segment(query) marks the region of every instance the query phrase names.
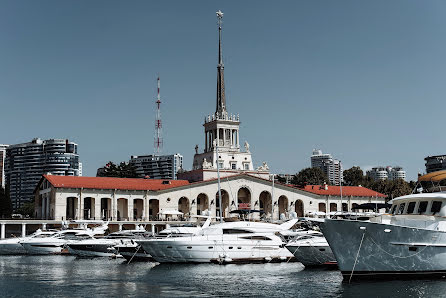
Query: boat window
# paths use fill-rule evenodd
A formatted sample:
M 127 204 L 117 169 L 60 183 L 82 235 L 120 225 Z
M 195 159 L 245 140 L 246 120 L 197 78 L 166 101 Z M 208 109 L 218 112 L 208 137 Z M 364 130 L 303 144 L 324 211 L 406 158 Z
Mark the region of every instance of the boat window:
M 230 248 L 229 246 L 229 249 L 233 249 L 232 245 Z
M 408 204 L 407 213 L 408 214 L 413 214 L 415 209 L 416 202 L 411 202 Z
M 208 249 L 213 249 L 213 247 L 211 246 L 209 246 Z
M 392 208 L 391 213 L 394 214 L 395 214 L 397 209 L 397 205 L 393 205 Z
M 418 212 L 416 213 L 420 214 L 425 213 L 427 209 L 428 202 L 426 201 L 421 201 L 419 204 L 418 208 Z
M 240 234 L 253 233 L 252 231 L 240 229 L 223 229 L 223 234 Z
M 187 249 L 192 249 L 192 247 L 190 246 L 188 246 Z
M 404 203 L 403 203 L 399 205 L 398 212 L 397 214 L 402 214 L 404 210 L 406 204 Z
M 248 236 L 246 237 L 239 237 L 242 239 L 257 240 L 271 240 L 270 238 L 263 236 Z
M 440 212 L 442 204 L 442 201 L 434 201 L 432 202 L 431 211 L 434 215 L 435 214 L 439 212 Z
M 237 249 L 242 249 L 242 247 L 237 247 Z

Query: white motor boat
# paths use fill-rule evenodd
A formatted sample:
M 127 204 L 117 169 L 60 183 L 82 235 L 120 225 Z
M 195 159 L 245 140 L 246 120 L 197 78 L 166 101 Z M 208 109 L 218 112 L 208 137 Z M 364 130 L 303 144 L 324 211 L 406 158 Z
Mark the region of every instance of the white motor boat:
M 30 238 L 21 240 L 20 243 L 24 248 L 28 254 L 58 254 L 62 253 L 67 244 L 82 240 L 88 239 L 92 239 L 96 235 L 103 235 L 108 228 L 107 224 L 103 225 L 103 226 L 92 229 L 88 228 L 84 229 L 70 229 L 62 230 L 48 237 L 44 238 Z
M 296 260 L 303 264 L 305 267 L 314 266 L 321 266 L 332 265 L 336 264 L 336 260 L 325 238 L 321 232 L 320 232 L 310 230 L 305 233 L 303 232 L 293 240 L 290 241 L 285 247 L 295 256 Z
M 180 237 L 169 237 L 141 240 L 136 240 L 148 254 L 149 253 L 157 262 L 163 263 L 167 262 L 218 263 L 245 263 L 260 262 L 283 261 L 288 260 L 294 256 L 284 247 L 284 241 L 274 233 L 290 229 L 297 221 L 297 219 L 289 221 L 280 225 L 268 223 L 256 222 L 229 222 L 221 223 L 209 226 L 210 218 L 204 226 L 193 235 Z
M 116 256 L 118 252 L 114 247 L 119 244 L 124 244 L 128 243 L 133 242 L 132 239 L 141 239 L 146 238 L 151 236 L 151 233 L 147 232 L 143 227 L 142 229 L 128 230 L 112 233 L 102 238 L 94 238 L 82 240 L 80 241 L 67 243 L 68 249 L 70 254 L 82 257 L 111 257 Z
M 39 229 L 37 231 L 30 235 L 26 237 L 17 237 L 4 239 L 0 240 L 0 255 L 9 255 L 26 254 L 26 250 L 24 248 L 20 243 L 20 241 L 23 241 L 27 239 L 40 238 L 45 238 L 53 235 L 58 232 L 56 230 L 44 231 L 43 231 Z
M 420 193 L 399 197 L 392 200 L 391 214 L 387 214 L 374 218 L 367 222 L 361 221 L 326 219 L 321 228 L 336 258 L 340 269 L 345 278 L 356 279 L 363 277 L 370 278 L 389 277 L 394 278 L 398 277 L 435 276 L 446 277 L 446 193 L 442 191 L 441 186 L 436 186 L 434 184 L 446 179 L 446 171 L 440 171 L 425 175 L 419 178 L 419 183 L 423 184 L 427 183 L 434 185 L 431 189 L 432 193 Z M 428 191 L 424 185 L 424 191 Z

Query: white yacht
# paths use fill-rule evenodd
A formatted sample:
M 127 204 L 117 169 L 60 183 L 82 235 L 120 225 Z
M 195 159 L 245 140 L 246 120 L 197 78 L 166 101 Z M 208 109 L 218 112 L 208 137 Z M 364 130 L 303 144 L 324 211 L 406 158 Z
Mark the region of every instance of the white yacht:
M 322 226 L 322 230 L 337 260 L 339 268 L 346 279 L 366 277 L 411 277 L 432 275 L 446 277 L 446 192 L 442 192 L 442 188 L 439 183 L 446 179 L 446 171 L 440 171 L 425 175 L 419 178 L 419 183 L 423 188 L 424 193 L 416 193 L 396 198 L 391 201 L 391 214 L 387 214 L 364 221 L 326 219 Z M 435 191 L 430 193 L 426 191 Z
M 103 235 L 108 228 L 107 224 L 103 225 L 103 226 L 92 229 L 88 228 L 82 229 L 70 229 L 62 230 L 48 237 L 44 238 L 27 238 L 20 241 L 20 243 L 24 248 L 28 254 L 58 254 L 62 253 L 68 243 L 92 238 L 96 235 Z
M 312 266 L 321 266 L 334 265 L 336 264 L 336 260 L 325 238 L 321 232 L 309 230 L 310 231 L 303 232 L 298 236 L 287 244 L 286 247 L 295 257 L 298 262 L 302 263 L 305 267 Z
M 0 240 L 0 255 L 9 255 L 26 254 L 26 251 L 20 243 L 20 241 L 23 241 L 28 239 L 39 238 L 44 238 L 49 237 L 57 233 L 57 230 L 41 231 L 43 230 L 38 229 L 37 231 L 30 235 L 26 237 L 17 237 L 4 239 Z
M 69 253 L 81 257 L 112 257 L 117 255 L 117 251 L 114 246 L 121 244 L 125 244 L 133 242 L 132 239 L 143 239 L 151 236 L 151 233 L 148 232 L 142 227 L 134 230 L 126 230 L 112 233 L 102 238 L 96 238 L 96 237 L 74 242 L 67 243 Z
M 179 237 L 168 236 L 168 237 L 143 240 L 137 240 L 138 243 L 142 245 L 143 249 L 153 257 L 158 262 L 180 262 L 207 263 L 211 262 L 220 263 L 286 261 L 294 256 L 284 247 L 284 243 L 281 237 L 274 234 L 289 229 L 297 222 L 297 218 L 280 225 L 268 223 L 256 222 L 226 222 L 204 227 L 194 233 L 194 235 Z

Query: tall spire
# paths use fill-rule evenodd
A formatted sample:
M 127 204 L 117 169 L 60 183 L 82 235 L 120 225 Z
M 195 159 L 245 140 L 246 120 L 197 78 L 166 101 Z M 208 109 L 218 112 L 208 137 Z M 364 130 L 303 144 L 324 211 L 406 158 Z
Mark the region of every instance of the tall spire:
M 220 10 L 216 12 L 218 21 L 219 39 L 219 53 L 217 69 L 217 96 L 216 109 L 216 113 L 218 117 L 223 117 L 226 113 L 225 89 L 224 80 L 224 66 L 222 56 L 222 22 L 223 14 Z

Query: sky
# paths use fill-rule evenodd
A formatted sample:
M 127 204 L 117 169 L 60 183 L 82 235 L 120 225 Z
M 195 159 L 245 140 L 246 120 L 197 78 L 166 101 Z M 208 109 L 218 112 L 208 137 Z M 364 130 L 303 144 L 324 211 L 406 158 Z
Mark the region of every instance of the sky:
M 223 58 L 225 66 L 226 99 L 229 112 L 241 115 L 240 143 L 249 142 L 255 167 L 266 161 L 273 173 L 295 173 L 310 166 L 310 154 L 315 147 L 341 160 L 345 169 L 355 165 L 364 169 L 380 165 L 403 166 L 410 180 L 425 171 L 424 158 L 429 155 L 446 154 L 446 142 L 442 120 L 445 114 L 446 72 L 446 1 L 383 0 L 369 1 L 346 0 L 294 1 L 116 1 L 0 0 L 0 143 L 11 144 L 26 142 L 34 138 L 65 138 L 78 143 L 84 176 L 95 176 L 97 169 L 109 161 L 129 161 L 130 155 L 153 154 L 156 89 L 156 77 L 161 76 L 161 108 L 165 154 L 181 153 L 184 157 L 184 169 L 191 169 L 195 144 L 202 152 L 204 143 L 204 117 L 215 112 L 218 38 L 216 11 L 223 10 Z

